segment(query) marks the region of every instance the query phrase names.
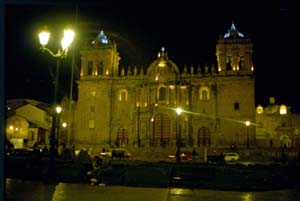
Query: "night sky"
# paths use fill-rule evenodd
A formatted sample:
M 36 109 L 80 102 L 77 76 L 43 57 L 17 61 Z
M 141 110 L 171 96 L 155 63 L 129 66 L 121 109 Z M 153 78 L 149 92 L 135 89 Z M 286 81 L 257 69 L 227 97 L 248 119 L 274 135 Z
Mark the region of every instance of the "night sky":
M 256 85 L 256 104 L 266 105 L 270 96 L 274 97 L 277 104 L 284 104 L 291 106 L 292 112 L 300 113 L 300 97 L 297 77 L 296 59 L 291 59 L 292 55 L 291 45 L 297 37 L 289 17 L 289 5 L 284 1 L 266 5 L 260 3 L 237 1 L 223 1 L 219 3 L 212 1 L 202 3 L 197 1 L 140 1 L 133 3 L 126 1 L 85 1 L 63 1 L 28 1 L 24 3 L 16 3 L 12 1 L 5 6 L 5 91 L 6 99 L 17 98 L 30 98 L 51 103 L 53 99 L 53 83 L 56 61 L 49 55 L 39 50 L 38 32 L 47 24 L 52 37 L 49 42 L 49 48 L 54 51 L 58 49 L 63 30 L 68 24 L 76 28 L 75 42 L 70 49 L 69 55 L 61 67 L 59 96 L 69 95 L 71 57 L 75 56 L 75 80 L 79 77 L 80 58 L 79 51 L 84 43 L 96 37 L 99 31 L 103 29 L 109 38 L 116 41 L 121 58 L 121 66 L 138 66 L 147 67 L 155 60 L 161 47 L 165 47 L 170 59 L 180 67 L 184 65 L 216 65 L 215 49 L 219 34 L 224 34 L 230 27 L 233 21 L 239 31 L 251 38 L 254 44 L 253 55 Z M 77 85 L 74 91 L 76 99 Z

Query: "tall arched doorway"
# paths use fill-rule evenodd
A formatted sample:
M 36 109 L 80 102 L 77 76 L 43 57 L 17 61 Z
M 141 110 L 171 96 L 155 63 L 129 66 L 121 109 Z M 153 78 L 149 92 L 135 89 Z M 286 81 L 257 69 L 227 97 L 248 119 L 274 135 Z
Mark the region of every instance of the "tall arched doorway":
M 153 132 L 152 141 L 151 145 L 155 147 L 161 146 L 162 147 L 169 145 L 171 138 L 171 120 L 169 116 L 165 114 L 161 113 L 159 114 L 158 114 L 154 117 L 153 128 Z
M 211 143 L 211 139 L 210 132 L 209 128 L 205 127 L 201 127 L 200 129 L 199 127 L 198 134 L 198 146 L 203 146 L 208 145 L 208 147 Z
M 128 130 L 124 128 L 119 128 L 117 134 L 117 136 L 115 144 L 118 147 L 127 147 L 128 145 Z

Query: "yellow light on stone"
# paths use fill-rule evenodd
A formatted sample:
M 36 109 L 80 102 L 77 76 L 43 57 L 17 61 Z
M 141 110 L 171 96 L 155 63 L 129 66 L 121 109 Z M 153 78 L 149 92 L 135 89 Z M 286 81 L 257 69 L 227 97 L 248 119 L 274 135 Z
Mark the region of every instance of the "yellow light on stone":
M 257 112 L 257 114 L 262 114 L 263 112 L 263 107 L 260 105 L 259 105 L 256 110 Z
M 287 107 L 285 105 L 281 105 L 280 108 L 280 115 L 286 115 L 287 113 Z
M 158 65 L 160 67 L 165 67 L 166 65 L 164 61 L 160 61 Z

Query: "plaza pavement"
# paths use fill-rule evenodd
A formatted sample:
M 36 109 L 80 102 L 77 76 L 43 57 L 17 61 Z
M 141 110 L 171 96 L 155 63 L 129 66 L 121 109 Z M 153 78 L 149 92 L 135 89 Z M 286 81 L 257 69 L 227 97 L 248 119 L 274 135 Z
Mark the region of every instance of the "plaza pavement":
M 295 201 L 299 199 L 300 195 L 299 189 L 294 189 L 274 191 L 258 192 L 246 192 L 226 191 L 222 191 L 199 189 L 180 189 L 174 188 L 170 189 L 166 188 L 140 188 L 136 187 L 114 186 L 93 186 L 85 184 L 74 184 L 60 183 L 56 186 L 52 201 L 99 201 L 97 200 L 106 201 L 199 201 L 203 200 L 208 201 L 279 201 Z
M 49 184 L 38 181 L 31 181 L 11 179 L 6 179 L 6 201 L 203 201 L 276 201 L 299 201 L 300 193 L 300 187 L 290 189 L 276 190 L 272 191 L 250 192 L 226 191 L 201 189 L 153 188 L 119 186 L 93 186 L 86 184 L 63 183 L 53 184 Z

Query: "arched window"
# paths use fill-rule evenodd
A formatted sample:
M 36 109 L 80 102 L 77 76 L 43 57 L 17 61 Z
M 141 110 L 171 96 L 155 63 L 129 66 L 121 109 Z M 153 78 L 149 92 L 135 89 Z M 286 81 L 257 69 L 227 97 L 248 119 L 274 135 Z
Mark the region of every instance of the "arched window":
M 121 90 L 120 90 L 118 94 L 118 97 L 119 101 L 126 102 L 127 100 L 127 90 L 125 89 Z
M 232 70 L 232 68 L 231 57 L 227 57 L 226 62 L 226 70 Z
M 119 128 L 117 133 L 117 137 L 115 143 L 116 147 L 127 147 L 128 145 L 128 130 L 124 128 Z
M 280 107 L 280 112 L 279 110 L 280 114 L 280 115 L 284 115 L 287 114 L 287 107 L 286 106 L 282 104 Z
M 240 57 L 239 66 L 239 70 L 244 70 L 244 57 Z
M 202 100 L 206 101 L 204 100 L 208 100 L 208 91 L 207 90 L 204 90 L 201 92 Z
M 200 96 L 200 100 L 203 101 L 208 101 L 210 98 L 209 88 L 205 86 L 201 86 L 203 87 L 200 87 L 200 94 L 199 92 Z
M 160 87 L 159 90 L 159 101 L 163 101 L 166 100 L 167 96 L 166 98 L 167 95 L 166 92 L 167 94 L 166 89 L 166 87 Z
M 161 113 L 155 116 L 153 120 L 153 133 L 152 137 L 151 144 L 153 147 L 159 147 L 159 146 L 164 148 L 164 147 L 168 146 L 171 140 L 171 121 L 170 117 L 167 114 Z
M 103 62 L 100 62 L 97 64 L 97 68 L 96 75 L 103 75 Z
M 88 69 L 86 70 L 88 70 L 87 74 L 90 75 L 92 75 L 93 71 L 93 63 L 94 62 L 90 61 L 88 63 Z
M 234 104 L 234 110 L 236 111 L 240 110 L 240 103 L 236 102 Z

